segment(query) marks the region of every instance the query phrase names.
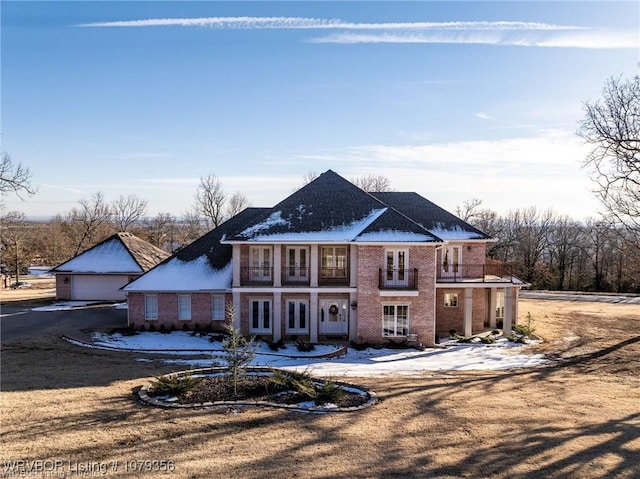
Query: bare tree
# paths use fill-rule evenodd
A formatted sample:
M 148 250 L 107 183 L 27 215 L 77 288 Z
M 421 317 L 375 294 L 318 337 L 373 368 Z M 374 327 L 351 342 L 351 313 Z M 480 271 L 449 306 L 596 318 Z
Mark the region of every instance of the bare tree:
M 370 174 L 360 177 L 351 179 L 351 182 L 363 190 L 369 192 L 385 192 L 392 191 L 391 184 L 390 180 L 386 177 L 382 175 L 377 175 Z
M 20 163 L 15 163 L 7 152 L 2 152 L 0 160 L 0 195 L 5 195 L 11 192 L 15 193 L 19 198 L 22 198 L 21 194 L 26 194 L 30 196 L 36 194 L 36 189 L 32 187 L 31 182 L 32 175 L 29 168 L 25 167 Z
M 597 187 L 596 194 L 613 221 L 624 226 L 635 233 L 635 247 L 640 248 L 640 74 L 629 79 L 613 78 L 608 80 L 603 90 L 602 99 L 594 102 L 585 102 L 584 107 L 586 115 L 579 128 L 578 133 L 592 148 L 583 165 L 590 170 Z
M 141 232 L 143 236 L 146 236 L 146 240 L 156 246 L 169 252 L 173 252 L 177 235 L 178 226 L 176 217 L 169 213 L 158 213 L 155 217 L 144 220 Z
M 200 181 L 195 198 L 195 210 L 199 216 L 203 218 L 208 229 L 215 228 L 221 224 L 224 220 L 224 205 L 226 198 L 221 182 L 214 174 L 199 178 Z
M 2 262 L 12 266 L 15 277 L 15 282 L 19 282 L 19 277 L 21 270 L 25 270 L 28 265 L 28 260 L 23 256 L 24 242 L 26 237 L 25 224 L 25 216 L 23 212 L 12 211 L 7 213 L 0 218 L 0 223 L 2 224 L 1 235 L 1 244 L 0 249 L 2 253 Z
M 135 224 L 141 220 L 145 215 L 147 210 L 147 201 L 132 194 L 127 196 L 122 195 L 116 200 L 112 202 L 110 206 L 111 214 L 111 219 L 117 231 L 126 232 Z
M 67 235 L 74 245 L 73 252 L 73 256 L 75 256 L 92 244 L 105 237 L 111 232 L 111 228 L 107 228 L 111 215 L 110 206 L 105 201 L 102 192 L 97 192 L 90 199 L 84 198 L 79 201 L 80 207 L 74 208 L 67 214 L 64 222 Z
M 480 207 L 483 201 L 477 198 L 472 198 L 472 199 L 463 201 L 462 205 L 456 207 L 456 215 L 464 221 L 471 223 L 481 212 Z
M 238 191 L 232 195 L 229 199 L 226 209 L 226 218 L 230 218 L 236 215 L 250 205 L 247 197 L 243 194 Z

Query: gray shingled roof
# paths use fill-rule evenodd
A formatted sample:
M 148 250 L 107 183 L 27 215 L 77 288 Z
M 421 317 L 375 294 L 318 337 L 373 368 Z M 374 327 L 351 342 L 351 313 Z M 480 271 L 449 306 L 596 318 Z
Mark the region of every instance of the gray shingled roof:
M 412 192 L 377 192 L 371 194 L 387 205 L 401 212 L 428 230 L 433 234 L 446 240 L 453 239 L 490 239 L 490 237 L 481 231 L 416 193 Z
M 354 185 L 331 170 L 329 170 L 256 218 L 256 220 L 228 237 L 227 241 L 267 241 L 272 240 L 295 241 L 388 241 L 392 237 L 399 241 L 438 242 L 439 238 L 428 231 L 410 218 Z M 400 237 L 405 234 L 404 240 Z

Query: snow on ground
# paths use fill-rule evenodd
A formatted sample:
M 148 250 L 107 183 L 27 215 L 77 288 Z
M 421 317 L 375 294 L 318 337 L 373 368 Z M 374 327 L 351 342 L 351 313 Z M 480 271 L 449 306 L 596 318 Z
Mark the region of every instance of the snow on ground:
M 100 303 L 100 301 L 66 301 L 62 302 L 57 302 L 50 305 L 32 308 L 32 311 L 38 311 L 42 312 L 57 311 L 72 310 L 72 309 Z
M 265 343 L 258 343 L 258 352 L 252 364 L 258 366 L 270 366 L 293 370 L 303 370 L 307 369 L 317 375 L 326 377 L 353 376 L 415 375 L 427 371 L 503 370 L 512 368 L 535 367 L 549 362 L 540 354 L 526 354 L 526 346 L 509 342 L 505 338 L 492 345 L 449 342 L 438 347 L 420 351 L 413 349 L 400 350 L 396 349 L 378 349 L 370 348 L 360 351 L 349 348 L 348 353 L 338 358 L 326 359 L 317 356 L 336 350 L 335 346 L 318 344 L 313 352 L 299 353 L 295 345 L 289 344 L 287 348 L 276 353 L 270 350 Z M 103 333 L 94 333 L 95 345 L 137 350 L 141 352 L 153 350 L 174 350 L 178 354 L 184 355 L 187 351 L 192 354 L 220 354 L 222 347 L 219 341 L 212 343 L 205 337 L 192 336 L 185 332 L 175 332 L 168 334 L 146 332 L 131 336 L 123 336 L 119 334 L 108 335 Z M 191 367 L 207 367 L 213 365 L 210 359 L 167 359 L 166 362 Z

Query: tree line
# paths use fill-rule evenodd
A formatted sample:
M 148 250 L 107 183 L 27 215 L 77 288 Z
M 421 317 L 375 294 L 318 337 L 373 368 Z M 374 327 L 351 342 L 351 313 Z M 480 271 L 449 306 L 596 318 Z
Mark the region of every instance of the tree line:
M 585 117 L 576 133 L 592 148 L 582 164 L 596 185 L 596 194 L 605 212 L 599 217 L 580 222 L 547 210 L 543 212 L 533 207 L 509 212 L 503 216 L 482 207 L 482 201 L 475 199 L 468 200 L 456 209 L 457 215 L 494 238 L 488 249 L 488 257 L 510 264 L 515 274 L 534 288 L 640 293 L 640 74 L 629 78 L 610 78 L 604 87 L 601 99 L 584 104 Z M 147 218 L 147 201 L 130 194 L 108 203 L 100 192 L 82 200 L 68 212 L 43 223 L 29 222 L 21 212 L 6 212 L 0 207 L 1 238 L 0 247 L 2 266 L 24 271 L 29 263 L 52 265 L 61 263 L 116 232 L 128 231 L 171 253 L 188 244 L 249 205 L 248 199 L 240 191 L 228 197 L 216 175 L 200 177 L 192 208 L 179 217 L 166 212 Z M 31 171 L 4 152 L 0 158 L 0 198 L 10 193 L 20 196 L 36 194 L 37 190 L 31 186 Z M 366 191 L 390 191 L 390 181 L 384 176 L 370 174 L 350 181 Z M 303 176 L 303 185 L 318 177 L 314 171 Z

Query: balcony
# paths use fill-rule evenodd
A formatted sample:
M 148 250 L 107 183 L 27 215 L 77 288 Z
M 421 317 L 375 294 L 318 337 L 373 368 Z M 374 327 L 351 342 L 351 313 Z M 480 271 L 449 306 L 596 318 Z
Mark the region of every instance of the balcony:
M 415 269 L 379 269 L 379 290 L 418 290 L 418 269 L 414 268 Z
M 310 286 L 310 268 L 290 267 L 283 268 L 281 280 L 283 285 L 292 286 Z
M 437 282 L 453 283 L 470 282 L 493 283 L 509 283 L 513 282 L 513 276 L 511 266 L 504 264 L 462 264 L 458 265 L 450 265 L 448 270 L 439 269 L 437 273 Z
M 244 287 L 246 285 L 269 286 L 273 285 L 273 267 L 243 267 L 241 270 L 241 283 Z
M 344 267 L 340 267 L 336 268 L 320 268 L 319 286 L 349 286 L 349 273 L 348 268 Z

